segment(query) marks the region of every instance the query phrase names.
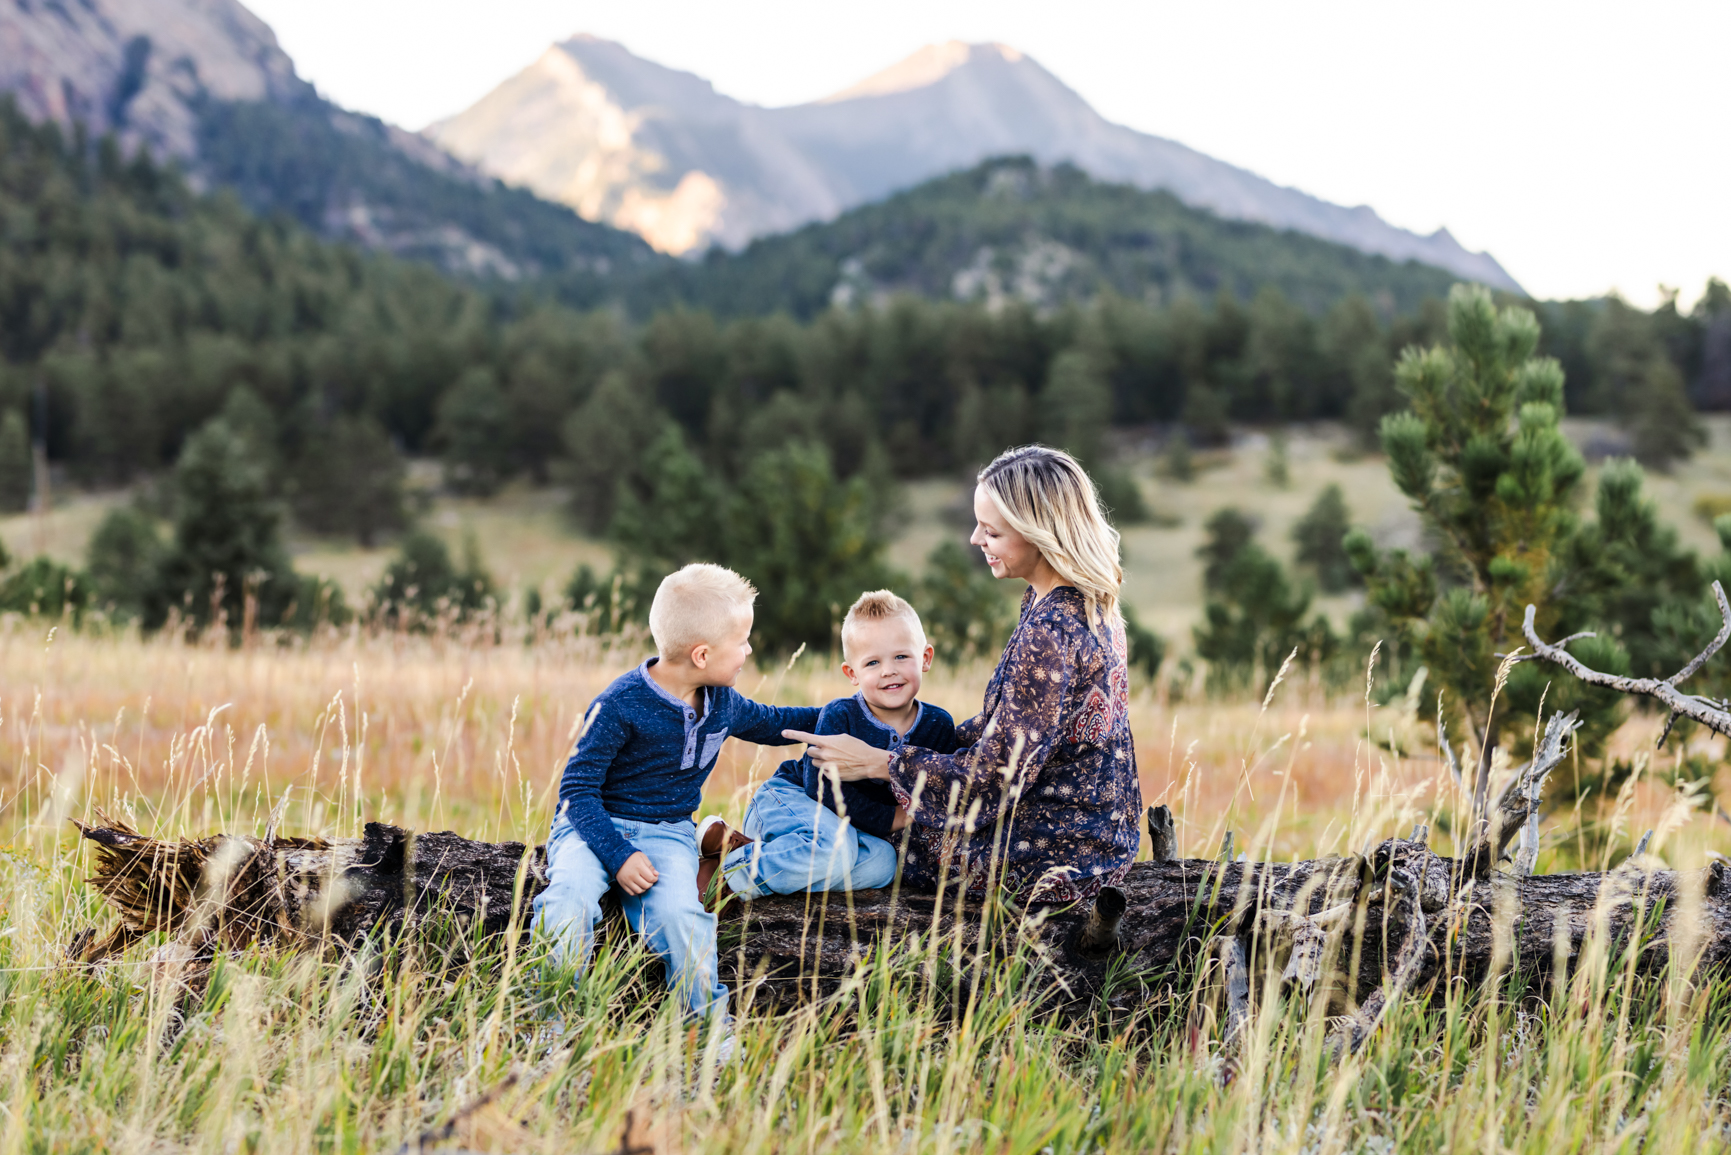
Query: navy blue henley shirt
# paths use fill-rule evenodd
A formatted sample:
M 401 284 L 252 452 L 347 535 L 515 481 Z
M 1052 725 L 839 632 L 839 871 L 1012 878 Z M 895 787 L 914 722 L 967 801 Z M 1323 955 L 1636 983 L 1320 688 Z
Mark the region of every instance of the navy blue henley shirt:
M 635 849 L 615 830 L 611 818 L 655 822 L 688 820 L 701 803 L 703 785 L 725 740 L 731 736 L 762 745 L 790 745 L 782 729 L 812 730 L 820 716 L 817 707 L 772 707 L 752 701 L 730 687 L 705 687 L 702 714 L 653 680 L 647 671 L 658 659 L 652 658 L 616 680 L 591 703 L 581 735 L 561 779 L 559 808 L 610 875 L 616 875 Z

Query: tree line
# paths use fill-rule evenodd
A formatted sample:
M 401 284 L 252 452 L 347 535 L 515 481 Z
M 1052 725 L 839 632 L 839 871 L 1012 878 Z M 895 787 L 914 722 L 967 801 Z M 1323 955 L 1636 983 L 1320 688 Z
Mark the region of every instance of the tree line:
M 637 319 L 613 310 L 576 311 L 526 289 L 485 291 L 422 266 L 320 241 L 293 222 L 252 216 L 229 195 L 195 195 L 173 170 L 31 124 L 0 103 L 0 501 L 19 509 L 31 490 L 31 441 L 41 441 L 56 469 L 92 486 L 170 478 L 105 530 L 87 573 L 96 594 L 152 623 L 238 604 L 250 582 L 272 621 L 338 611 L 334 591 L 301 584 L 279 548 L 284 513 L 307 530 L 371 542 L 412 525 L 402 485 L 408 455 L 437 456 L 450 489 L 484 495 L 517 478 L 567 486 L 574 523 L 618 547 L 621 579 L 573 575 L 572 601 L 591 603 L 603 588 L 634 599 L 655 568 L 706 555 L 735 563 L 783 606 L 763 627 L 779 646 L 827 643 L 836 605 L 885 576 L 884 551 L 902 479 L 969 470 L 1007 445 L 1037 439 L 1071 448 L 1096 474 L 1117 520 L 1134 521 L 1141 503 L 1113 448 L 1126 430 L 1154 430 L 1176 448 L 1221 443 L 1235 423 L 1346 420 L 1374 445 L 1384 417 L 1408 405 L 1396 360 L 1448 338 L 1449 309 L 1434 299 L 1396 316 L 1359 294 L 1308 311 L 1267 286 L 1253 295 L 1140 301 L 1111 293 L 1050 309 L 898 297 L 795 319 L 783 314 L 727 320 L 679 308 Z M 1662 469 L 1699 442 L 1691 400 L 1731 406 L 1731 291 L 1719 282 L 1687 313 L 1672 299 L 1648 313 L 1615 299 L 1539 305 L 1535 352 L 1563 368 L 1559 406 L 1616 418 L 1634 456 Z M 200 543 L 194 524 L 215 492 L 256 539 L 238 552 Z M 932 558 L 923 577 L 964 605 L 983 597 L 964 556 Z M 437 563 L 420 540 L 404 574 L 448 566 L 460 601 L 472 601 L 482 568 Z M 969 621 L 959 609 L 948 629 L 964 650 Z M 129 590 L 102 582 L 129 572 Z M 813 543 L 836 543 L 815 564 Z

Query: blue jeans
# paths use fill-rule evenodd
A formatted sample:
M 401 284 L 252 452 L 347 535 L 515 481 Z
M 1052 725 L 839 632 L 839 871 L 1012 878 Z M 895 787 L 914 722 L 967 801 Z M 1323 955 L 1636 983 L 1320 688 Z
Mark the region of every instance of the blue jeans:
M 888 886 L 894 878 L 898 855 L 894 845 L 881 837 L 855 830 L 850 823 L 806 795 L 801 786 L 773 776 L 757 789 L 744 817 L 743 832 L 756 841 L 725 856 L 724 873 L 731 891 L 744 897 L 848 889 L 870 889 Z
M 718 977 L 715 917 L 704 909 L 695 884 L 699 858 L 694 825 L 689 819 L 666 823 L 612 819 L 619 834 L 649 858 L 660 879 L 640 896 L 623 895 L 622 905 L 629 924 L 664 961 L 668 986 L 691 1014 L 727 1017 L 728 991 Z M 603 900 L 614 880 L 564 815 L 556 820 L 547 848 L 548 887 L 534 901 L 534 934 L 550 940 L 555 964 L 574 966 L 581 975 L 592 953 Z

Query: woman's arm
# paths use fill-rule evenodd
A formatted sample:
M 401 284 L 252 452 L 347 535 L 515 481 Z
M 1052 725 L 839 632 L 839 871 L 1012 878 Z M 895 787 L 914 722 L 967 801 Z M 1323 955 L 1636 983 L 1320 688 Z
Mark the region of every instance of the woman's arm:
M 1058 630 L 1050 626 L 1021 629 L 1006 654 L 999 704 L 974 744 L 949 755 L 909 745 L 886 768 L 894 794 L 916 824 L 940 828 L 949 819 L 952 803 L 963 813 L 977 800 L 981 808 L 975 822 L 991 822 L 1007 800 L 1011 802 L 1044 778 L 1052 751 L 1063 739 L 1064 711 L 1071 686 L 1078 676 L 1077 657 Z
M 783 736 L 793 742 L 805 742 L 808 747 L 807 754 L 824 774 L 835 773 L 842 782 L 889 778 L 889 751 L 877 748 L 851 735 L 843 734 L 822 735 L 790 729 L 782 731 Z

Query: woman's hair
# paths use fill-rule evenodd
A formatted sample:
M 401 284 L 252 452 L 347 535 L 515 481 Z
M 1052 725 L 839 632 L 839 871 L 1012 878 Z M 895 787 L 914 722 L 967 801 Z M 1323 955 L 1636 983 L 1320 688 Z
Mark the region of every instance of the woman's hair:
M 1036 547 L 1060 577 L 1083 593 L 1090 629 L 1099 621 L 1121 627 L 1120 592 L 1122 577 L 1119 534 L 1106 520 L 1094 483 L 1077 461 L 1064 451 L 1036 444 L 1006 450 L 977 475 L 1009 525 Z

